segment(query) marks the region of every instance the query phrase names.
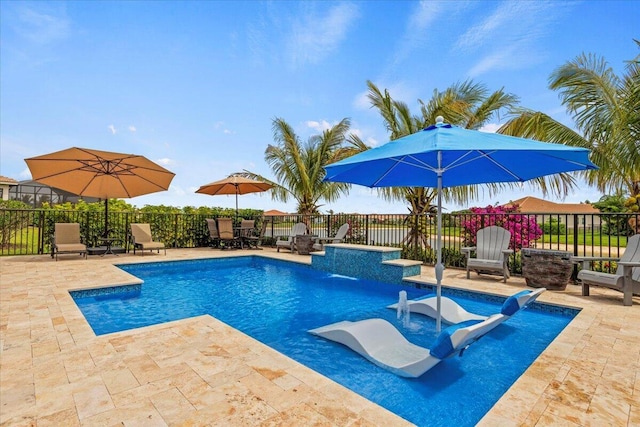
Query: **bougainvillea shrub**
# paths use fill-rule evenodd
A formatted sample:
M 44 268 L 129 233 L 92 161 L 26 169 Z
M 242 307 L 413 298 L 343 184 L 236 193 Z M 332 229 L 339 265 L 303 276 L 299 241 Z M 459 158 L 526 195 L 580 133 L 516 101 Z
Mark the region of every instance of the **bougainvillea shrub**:
M 471 214 L 460 222 L 463 232 L 464 245 L 475 246 L 477 232 L 482 228 L 494 225 L 502 227 L 511 232 L 511 237 L 510 248 L 517 251 L 525 247 L 529 247 L 530 242 L 537 240 L 543 235 L 543 231 L 535 219 L 535 216 L 532 217 L 519 213 L 519 205 L 510 205 L 506 206 L 488 206 L 483 208 L 475 207 L 470 209 Z

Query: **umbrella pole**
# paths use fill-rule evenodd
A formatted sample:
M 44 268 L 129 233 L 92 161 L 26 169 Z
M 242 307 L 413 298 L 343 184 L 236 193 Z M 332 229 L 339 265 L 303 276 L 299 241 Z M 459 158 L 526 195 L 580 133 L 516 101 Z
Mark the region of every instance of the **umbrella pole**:
M 103 237 L 107 238 L 108 236 L 108 198 L 105 198 L 105 224 L 104 235 Z
M 438 153 L 437 190 L 437 257 L 435 271 L 437 284 L 436 297 L 437 304 L 436 333 L 440 333 L 441 329 L 441 284 L 443 275 L 444 267 L 442 263 L 442 182 L 442 153 L 440 150 Z
M 235 223 L 237 227 L 238 221 L 238 196 L 239 188 L 236 184 L 236 195 L 235 193 L 236 201 L 235 199 L 236 204 L 235 219 Z

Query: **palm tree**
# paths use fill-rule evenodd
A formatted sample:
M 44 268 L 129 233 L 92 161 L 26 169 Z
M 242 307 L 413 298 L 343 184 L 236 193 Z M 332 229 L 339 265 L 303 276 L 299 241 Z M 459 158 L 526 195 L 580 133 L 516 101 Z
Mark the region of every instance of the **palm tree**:
M 554 70 L 549 79 L 549 87 L 560 92 L 562 103 L 572 117 L 577 130 L 573 130 L 542 113 L 528 110 L 519 110 L 517 116 L 502 126 L 498 132 L 510 135 L 528 137 L 575 146 L 585 147 L 591 150 L 593 161 L 600 169 L 581 173 L 588 183 L 606 194 L 616 194 L 621 192 L 632 197 L 640 197 L 640 54 L 628 62 L 625 74 L 619 78 L 604 59 L 595 55 L 584 53 Z M 640 48 L 640 41 L 634 41 Z
M 243 172 L 244 176 L 262 180 L 274 185 L 271 191 L 273 199 L 286 202 L 293 197 L 297 202 L 297 214 L 308 215 L 319 213 L 320 201 L 331 202 L 348 193 L 350 184 L 324 182 L 325 173 L 324 166 L 369 148 L 355 135 L 347 135 L 350 127 L 350 120 L 346 118 L 321 134 L 310 136 L 306 143 L 302 143 L 300 139 L 289 124 L 281 118 L 277 118 L 273 120 L 274 145 L 269 145 L 265 151 L 265 159 L 271 168 L 275 176 L 275 182 L 248 171 Z
M 379 110 L 392 140 L 414 133 L 434 123 L 437 116 L 446 117 L 446 122 L 472 129 L 478 129 L 502 110 L 513 108 L 518 100 L 516 96 L 506 93 L 501 89 L 490 94 L 485 86 L 471 81 L 455 84 L 443 91 L 434 90 L 432 98 L 426 103 L 419 99 L 421 116 L 413 116 L 405 103 L 393 100 L 387 90 L 381 92 L 372 82 L 368 81 L 369 99 L 372 105 Z M 432 212 L 434 208 L 433 200 L 437 196 L 435 188 L 411 187 L 381 188 L 380 193 L 386 200 L 405 200 L 408 204 L 410 214 L 419 215 Z M 446 200 L 462 203 L 477 196 L 479 186 L 461 186 L 443 190 L 442 196 Z M 406 243 L 426 244 L 428 236 L 427 224 L 418 224 L 405 238 Z M 500 185 L 494 185 L 490 188 L 498 188 Z

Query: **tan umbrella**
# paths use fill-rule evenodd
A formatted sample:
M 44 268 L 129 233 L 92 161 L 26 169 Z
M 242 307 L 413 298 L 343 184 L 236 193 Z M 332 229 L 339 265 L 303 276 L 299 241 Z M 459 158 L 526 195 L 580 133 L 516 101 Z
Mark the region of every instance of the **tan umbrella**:
M 25 159 L 34 180 L 48 186 L 67 191 L 76 195 L 101 198 L 105 200 L 105 238 L 108 231 L 108 206 L 107 199 L 112 198 L 129 198 L 161 191 L 167 190 L 175 174 L 148 159 L 144 156 L 73 147 L 68 149 L 30 158 Z
M 212 195 L 230 195 L 235 194 L 236 198 L 236 218 L 238 214 L 238 195 L 267 191 L 274 186 L 271 184 L 239 176 L 234 174 L 224 179 L 206 184 L 200 187 L 196 192 L 197 193 Z

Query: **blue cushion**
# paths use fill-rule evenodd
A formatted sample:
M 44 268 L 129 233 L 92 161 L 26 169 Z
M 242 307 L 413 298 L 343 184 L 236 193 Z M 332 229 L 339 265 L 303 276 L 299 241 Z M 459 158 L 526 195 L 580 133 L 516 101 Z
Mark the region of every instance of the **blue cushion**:
M 480 320 L 471 320 L 463 322 L 450 326 L 441 332 L 436 339 L 433 345 L 430 349 L 430 353 L 435 357 L 442 360 L 456 353 L 459 349 L 455 349 L 451 340 L 451 335 L 459 329 L 471 326 L 484 321 Z
M 524 290 L 513 295 L 507 298 L 503 304 L 501 311 L 501 314 L 508 316 L 512 316 L 514 314 L 522 308 L 519 304 L 518 299 L 520 296 L 527 295 L 532 292 L 528 290 Z

